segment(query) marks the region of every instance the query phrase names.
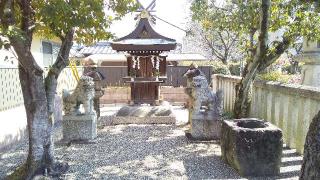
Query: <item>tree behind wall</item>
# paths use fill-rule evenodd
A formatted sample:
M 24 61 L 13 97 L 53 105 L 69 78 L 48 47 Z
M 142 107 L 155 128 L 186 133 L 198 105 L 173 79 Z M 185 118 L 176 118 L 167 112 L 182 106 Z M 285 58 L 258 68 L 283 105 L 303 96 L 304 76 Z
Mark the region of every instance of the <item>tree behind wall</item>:
M 242 80 L 237 87 L 237 95 L 234 109 L 234 113 L 237 118 L 248 117 L 251 103 L 251 98 L 252 84 L 257 74 L 263 71 L 274 62 L 290 47 L 303 36 L 304 38 L 313 39 L 318 38 L 320 33 L 318 21 L 320 20 L 320 16 L 315 10 L 312 4 L 302 3 L 297 0 L 293 0 L 286 2 L 285 2 L 279 0 L 270 2 L 270 9 L 267 16 L 260 13 L 260 28 L 256 28 L 259 34 L 256 45 L 253 45 L 251 49 L 252 53 L 251 57 L 248 59 L 242 76 Z M 269 32 L 275 32 L 279 37 L 272 41 L 262 35 Z M 262 1 L 260 11 L 264 13 L 266 6 L 262 5 L 266 1 Z M 262 44 L 265 44 L 264 49 L 260 49 Z M 241 3 L 239 7 L 241 7 L 245 4 Z M 266 24 L 262 25 L 264 21 Z
M 247 117 L 249 113 L 251 101 L 251 94 L 252 84 L 255 79 L 256 75 L 264 70 L 277 59 L 302 36 L 311 40 L 319 37 L 320 31 L 319 16 L 314 8 L 313 4 L 298 0 L 291 0 L 287 1 L 279 0 L 272 0 L 270 3 L 270 12 L 268 12 L 268 25 L 267 29 L 261 29 L 260 22 L 264 19 L 260 16 L 261 4 L 262 1 L 246 1 L 240 0 L 226 1 L 224 5 L 217 7 L 217 0 L 194 0 L 194 4 L 198 4 L 198 15 L 203 18 L 204 24 L 214 25 L 209 27 L 218 32 L 228 31 L 238 35 L 239 41 L 238 45 L 245 54 L 244 60 L 246 64 L 242 74 L 242 80 L 237 86 L 237 95 L 234 109 L 234 113 L 237 118 L 243 117 Z M 210 18 L 210 14 L 215 14 L 218 7 L 221 18 L 217 20 Z M 268 37 L 261 36 L 263 31 L 272 34 Z M 260 49 L 261 44 L 265 44 L 265 49 Z M 207 22 L 205 17 L 209 17 L 209 23 L 204 23 Z M 220 23 L 214 23 L 218 21 Z
M 0 31 L 1 35 L 8 37 L 11 45 L 14 49 L 18 57 L 19 65 L 19 74 L 27 118 L 27 127 L 29 138 L 29 149 L 26 163 L 16 170 L 9 178 L 20 179 L 31 179 L 36 173 L 43 173 L 46 168 L 49 174 L 54 175 L 58 171 L 54 158 L 54 143 L 52 138 L 53 130 L 53 106 L 58 77 L 60 73 L 69 63 L 68 59 L 70 50 L 74 40 L 83 43 L 89 43 L 101 39 L 107 39 L 112 36 L 107 30 L 113 18 L 105 12 L 115 11 L 116 16 L 122 16 L 128 11 L 136 8 L 136 4 L 131 0 L 108 0 L 110 1 L 96 0 L 89 1 L 41 0 L 34 1 L 28 0 L 0 0 L 0 21 L 1 19 Z M 32 39 L 34 34 L 49 37 L 57 37 L 61 39 L 62 43 L 56 62 L 50 68 L 47 76 L 44 80 L 43 71 L 36 62 L 31 52 L 31 47 Z
M 243 57 L 243 53 L 239 47 L 240 38 L 237 33 L 230 28 L 219 28 L 222 26 L 232 26 L 232 22 L 233 20 L 229 13 L 225 13 L 233 7 L 228 6 L 223 8 L 215 5 L 214 1 L 209 5 L 206 0 L 194 0 L 191 6 L 192 20 L 189 25 L 190 35 L 185 38 L 191 43 L 196 45 L 197 47 L 210 53 L 210 59 L 215 59 L 220 61 L 224 64 L 228 64 L 228 62 L 238 60 Z

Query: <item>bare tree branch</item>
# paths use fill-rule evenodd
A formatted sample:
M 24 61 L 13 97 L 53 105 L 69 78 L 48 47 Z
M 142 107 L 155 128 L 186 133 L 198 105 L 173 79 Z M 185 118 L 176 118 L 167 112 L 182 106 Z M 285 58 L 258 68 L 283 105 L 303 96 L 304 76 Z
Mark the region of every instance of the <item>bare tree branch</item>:
M 213 46 L 212 41 L 209 40 L 205 34 L 204 37 L 204 38 L 207 44 L 210 48 L 211 49 L 213 54 L 219 59 L 222 61 L 224 60 L 224 58 L 222 54 Z

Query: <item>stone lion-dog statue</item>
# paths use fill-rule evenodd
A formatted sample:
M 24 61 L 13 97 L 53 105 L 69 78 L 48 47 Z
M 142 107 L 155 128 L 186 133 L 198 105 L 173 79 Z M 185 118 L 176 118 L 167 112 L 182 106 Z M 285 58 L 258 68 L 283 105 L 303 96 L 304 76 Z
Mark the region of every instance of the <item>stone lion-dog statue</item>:
M 206 114 L 210 114 L 213 118 L 214 119 L 220 119 L 222 115 L 222 104 L 223 94 L 221 90 L 220 90 L 215 93 L 213 93 L 209 86 L 209 85 L 205 76 L 198 68 L 196 65 L 191 65 L 189 69 L 185 73 L 183 76 L 187 78 L 187 88 L 185 89 L 185 93 L 189 96 L 190 100 L 189 108 L 192 110 L 194 115 L 205 113 Z
M 94 114 L 95 113 L 93 105 L 93 101 L 95 96 L 95 88 L 93 78 L 92 78 L 88 76 L 82 76 L 79 81 L 75 89 L 72 91 L 63 90 L 63 102 L 65 115 L 79 115 L 83 114 L 83 113 L 80 112 L 80 105 L 83 104 L 84 111 L 84 114 L 90 114 Z

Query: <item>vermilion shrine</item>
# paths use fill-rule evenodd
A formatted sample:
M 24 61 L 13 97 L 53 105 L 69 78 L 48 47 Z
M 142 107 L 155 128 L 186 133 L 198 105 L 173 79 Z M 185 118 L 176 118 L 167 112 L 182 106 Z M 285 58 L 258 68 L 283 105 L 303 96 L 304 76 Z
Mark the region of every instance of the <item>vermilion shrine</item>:
M 165 82 L 166 78 L 166 56 L 159 55 L 165 51 L 175 50 L 177 44 L 175 40 L 161 35 L 152 28 L 150 14 L 147 10 L 143 10 L 139 16 L 139 22 L 135 29 L 128 35 L 114 41 L 111 45 L 114 50 L 126 52 L 128 53 L 127 58 L 128 76 L 123 78 L 125 82 L 130 83 L 131 91 L 131 101 L 135 104 L 150 104 L 154 105 L 159 103 L 160 93 L 160 84 Z

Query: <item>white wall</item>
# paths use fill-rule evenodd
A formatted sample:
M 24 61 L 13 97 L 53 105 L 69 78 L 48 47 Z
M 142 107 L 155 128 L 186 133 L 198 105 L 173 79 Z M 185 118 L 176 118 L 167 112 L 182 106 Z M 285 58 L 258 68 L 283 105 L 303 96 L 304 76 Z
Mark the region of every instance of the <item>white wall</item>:
M 33 39 L 31 46 L 31 51 L 38 65 L 43 68 L 44 66 L 42 48 L 42 41 L 46 41 L 53 42 L 59 44 L 61 44 L 61 41 L 57 38 L 55 38 L 48 40 L 45 38 L 43 38 L 38 36 L 34 36 Z M 4 50 L 5 49 L 0 49 L 0 68 L 9 67 L 16 67 L 18 66 L 18 62 L 15 55 L 14 55 L 12 51 Z M 9 62 L 5 62 L 4 60 L 7 55 L 9 59 Z M 11 62 L 12 60 L 13 64 Z M 12 49 L 13 51 L 13 48 Z
M 58 38 L 54 38 L 49 40 L 46 39 L 41 37 L 35 36 L 33 39 L 31 47 L 31 51 L 36 61 L 40 67 L 44 67 L 43 57 L 42 48 L 42 41 L 53 42 L 59 44 L 61 44 L 61 42 Z

